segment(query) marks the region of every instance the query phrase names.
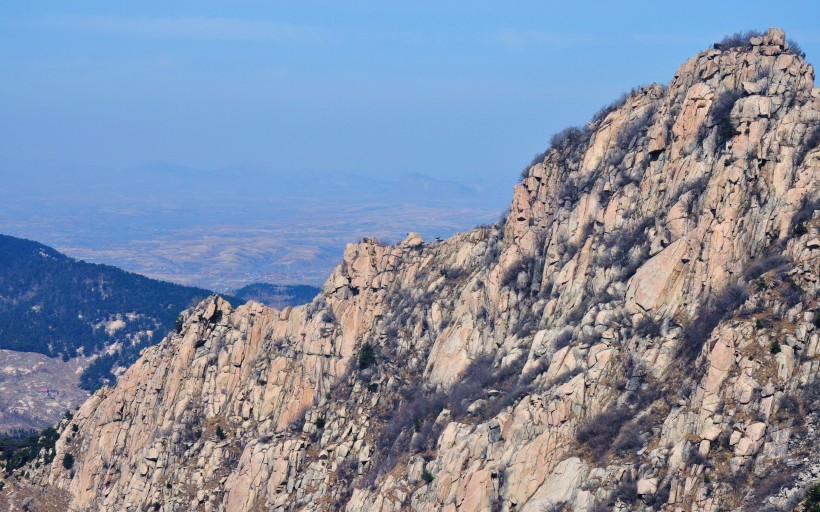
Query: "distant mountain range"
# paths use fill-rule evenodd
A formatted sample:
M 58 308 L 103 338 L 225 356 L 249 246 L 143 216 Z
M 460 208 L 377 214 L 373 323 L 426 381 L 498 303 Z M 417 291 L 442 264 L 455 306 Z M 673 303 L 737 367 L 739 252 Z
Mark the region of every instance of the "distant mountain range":
M 252 300 L 274 308 L 281 309 L 287 306 L 309 303 L 319 294 L 320 288 L 314 286 L 304 285 L 275 285 L 264 283 L 255 283 L 241 288 L 230 294 L 237 297 L 244 301 L 248 301 Z
M 0 160 L 4 184 L 0 191 L 0 223 L 7 234 L 30 237 L 43 241 L 76 258 L 107 263 L 151 277 L 219 291 L 234 290 L 255 282 L 320 285 L 327 277 L 348 243 L 369 235 L 391 240 L 403 239 L 408 231 L 420 232 L 425 239 L 444 237 L 472 228 L 477 223 L 494 222 L 508 202 L 510 181 L 460 183 L 438 179 L 416 173 L 392 178 L 375 178 L 346 173 L 306 171 L 286 172 L 243 166 L 210 171 L 158 163 L 123 170 L 95 169 L 48 171 Z

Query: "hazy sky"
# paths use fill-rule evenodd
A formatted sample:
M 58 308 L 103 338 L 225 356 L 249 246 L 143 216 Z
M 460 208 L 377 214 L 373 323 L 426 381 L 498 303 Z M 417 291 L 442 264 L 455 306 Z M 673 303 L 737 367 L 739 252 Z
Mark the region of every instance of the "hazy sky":
M 813 1 L 770 2 L 677 1 L 617 2 L 612 1 L 516 2 L 409 2 L 146 1 L 91 1 L 39 0 L 35 2 L 5 2 L 0 14 L 0 169 L 72 169 L 75 173 L 90 167 L 128 168 L 152 161 L 208 169 L 247 164 L 288 172 L 306 169 L 367 175 L 418 173 L 466 182 L 515 176 L 532 155 L 546 147 L 550 134 L 569 124 L 582 124 L 601 106 L 637 84 L 669 81 L 680 64 L 729 32 L 778 25 L 802 45 L 810 60 L 820 58 L 820 3 Z

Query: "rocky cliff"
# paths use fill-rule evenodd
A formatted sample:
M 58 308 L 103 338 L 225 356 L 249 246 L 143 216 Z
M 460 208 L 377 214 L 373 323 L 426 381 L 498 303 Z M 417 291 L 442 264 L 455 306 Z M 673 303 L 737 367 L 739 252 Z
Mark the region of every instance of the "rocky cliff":
M 425 243 L 415 235 L 392 247 L 371 239 L 349 246 L 319 297 L 307 306 L 274 310 L 251 302 L 235 309 L 215 295 L 186 313 L 183 327 L 143 354 L 114 387 L 99 390 L 62 427 L 52 463 L 36 463 L 8 479 L 0 498 L 8 510 L 222 510 L 234 512 L 268 510 L 426 511 L 659 510 L 693 511 L 790 509 L 820 477 L 818 454 L 820 386 L 819 274 L 820 89 L 814 88 L 814 68 L 789 49 L 782 31 L 774 29 L 739 46 L 705 51 L 683 64 L 669 84 L 641 87 L 600 112 L 586 127 L 562 131 L 524 173 L 505 219 L 438 243 Z

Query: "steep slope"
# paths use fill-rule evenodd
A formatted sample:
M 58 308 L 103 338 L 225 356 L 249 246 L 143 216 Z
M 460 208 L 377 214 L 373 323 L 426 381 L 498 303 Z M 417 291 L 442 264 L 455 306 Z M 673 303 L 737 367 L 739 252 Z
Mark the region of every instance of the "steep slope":
M 234 309 L 217 296 L 186 312 L 182 328 L 151 349 L 113 387 L 100 390 L 62 425 L 53 463 L 30 466 L 0 494 L 10 511 L 28 504 L 74 510 L 491 510 L 750 510 L 794 504 L 820 475 L 817 453 L 820 357 L 817 303 L 820 245 L 817 219 L 820 99 L 812 66 L 789 50 L 782 31 L 774 29 L 742 46 L 703 52 L 684 63 L 668 86 L 641 87 L 600 113 L 585 128 L 565 130 L 525 172 L 505 220 L 431 245 L 412 235 L 394 247 L 370 241 L 348 246 L 342 260 L 311 305 L 277 311 L 252 302 Z
M 206 290 L 151 279 L 110 266 L 77 261 L 45 245 L 32 241 L 0 235 L 0 359 L 4 363 L 0 375 L 0 434 L 15 429 L 40 429 L 53 424 L 64 412 L 83 402 L 90 392 L 115 379 L 113 372 L 133 364 L 142 349 L 161 341 L 175 326 L 179 311 L 199 302 L 212 293 Z M 239 290 L 244 296 L 228 299 L 234 303 L 240 303 L 253 294 L 280 307 L 307 303 L 319 292 L 316 287 L 287 285 L 252 285 Z M 52 360 L 41 357 L 37 353 L 49 356 Z
M 113 353 L 131 352 L 135 357 L 141 348 L 157 343 L 173 328 L 178 312 L 210 295 L 209 291 L 155 280 L 108 266 L 77 261 L 47 246 L 32 241 L 0 235 L 0 348 L 25 352 L 35 352 L 65 360 L 81 355 L 90 356 L 112 346 L 121 347 Z M 84 381 L 86 387 L 93 390 L 102 385 L 100 377 L 108 374 L 117 358 L 107 357 L 107 367 L 101 367 L 102 361 L 97 363 Z M 122 363 L 130 366 L 134 357 Z
M 87 399 L 90 392 L 115 379 L 111 371 L 132 365 L 141 349 L 159 342 L 174 327 L 179 311 L 206 298 L 212 292 L 151 279 L 106 265 L 91 264 L 73 259 L 45 245 L 32 241 L 0 235 L 0 359 L 3 363 L 0 373 L 0 434 L 15 429 L 40 429 L 53 424 L 68 409 L 72 409 Z M 37 354 L 49 356 L 50 360 Z

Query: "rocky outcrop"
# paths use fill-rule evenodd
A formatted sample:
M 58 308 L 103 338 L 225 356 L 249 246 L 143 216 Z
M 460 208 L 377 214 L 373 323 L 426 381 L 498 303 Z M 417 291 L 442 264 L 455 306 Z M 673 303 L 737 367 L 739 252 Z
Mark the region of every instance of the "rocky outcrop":
M 820 105 L 812 66 L 788 50 L 782 31 L 772 30 L 741 48 L 705 51 L 686 62 L 667 86 L 645 86 L 598 114 L 586 127 L 562 132 L 516 187 L 507 219 L 433 244 L 412 234 L 393 247 L 366 240 L 349 248 L 313 304 L 277 311 L 252 302 L 235 308 L 215 296 L 186 313 L 183 328 L 146 353 L 116 384 L 95 394 L 63 429 L 53 463 L 31 468 L 1 493 L 12 511 L 27 492 L 66 497 L 68 510 L 350 510 L 517 511 L 619 509 L 708 511 L 792 505 L 820 474 L 816 456 L 820 361 L 817 302 L 820 246 L 815 208 L 820 168 L 817 134 Z M 72 468 L 60 463 L 67 452 L 75 457 Z

